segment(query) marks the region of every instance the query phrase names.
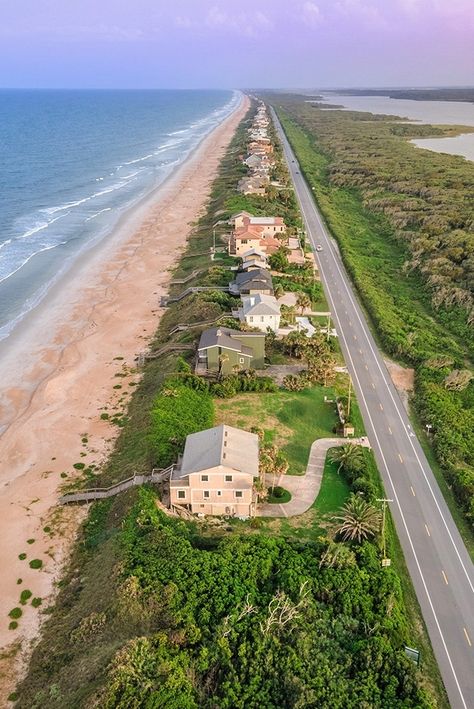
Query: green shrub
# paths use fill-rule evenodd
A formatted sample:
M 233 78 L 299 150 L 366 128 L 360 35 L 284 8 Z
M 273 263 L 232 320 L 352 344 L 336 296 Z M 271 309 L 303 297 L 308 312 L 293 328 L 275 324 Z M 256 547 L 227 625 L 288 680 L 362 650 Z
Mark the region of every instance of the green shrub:
M 23 612 L 21 608 L 18 607 L 14 607 L 8 614 L 10 618 L 14 619 L 18 619 L 22 616 Z
M 206 392 L 196 391 L 174 380 L 167 380 L 164 384 L 160 393 L 154 402 L 151 414 L 152 424 L 151 443 L 157 465 L 164 467 L 174 462 L 184 446 L 185 440 L 188 434 L 212 427 L 214 416 L 213 404 L 210 395 Z
M 21 560 L 25 560 L 27 558 L 27 554 L 25 553 L 20 553 L 18 557 Z
M 31 605 L 35 608 L 39 607 L 42 603 L 42 598 L 38 597 L 34 597 L 31 602 Z
M 36 541 L 35 540 L 34 538 L 31 538 L 27 540 L 27 543 L 31 545 L 32 544 Z
M 32 594 L 31 590 L 26 589 L 21 592 L 20 597 L 20 602 L 22 605 L 26 605 L 27 601 L 31 598 Z
M 16 621 L 11 621 L 9 624 L 9 630 L 14 630 L 18 628 L 18 622 Z M 17 696 L 13 694 L 9 696 L 9 700 L 11 701 L 15 701 L 15 699 L 11 699 L 12 696 L 16 696 L 15 697 Z
M 29 562 L 29 564 L 30 568 L 35 569 L 41 569 L 43 565 L 43 561 L 39 559 L 34 559 Z

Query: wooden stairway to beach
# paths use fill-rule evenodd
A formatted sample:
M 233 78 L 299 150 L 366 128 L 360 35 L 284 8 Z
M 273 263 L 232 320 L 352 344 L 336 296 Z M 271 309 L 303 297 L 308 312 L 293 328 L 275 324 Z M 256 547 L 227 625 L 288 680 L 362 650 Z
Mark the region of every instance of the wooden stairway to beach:
M 218 291 L 229 292 L 229 286 L 197 286 L 195 287 L 190 287 L 185 290 L 177 296 L 162 296 L 160 306 L 164 307 L 171 303 L 178 302 L 188 296 L 195 293 L 213 291 Z
M 134 486 L 142 485 L 147 483 L 154 484 L 162 482 L 170 478 L 175 465 L 172 465 L 164 469 L 154 469 L 150 474 L 136 474 L 107 488 L 92 488 L 81 491 L 68 493 L 60 497 L 59 504 L 67 504 L 75 502 L 90 502 L 96 500 L 108 498 L 116 495 Z

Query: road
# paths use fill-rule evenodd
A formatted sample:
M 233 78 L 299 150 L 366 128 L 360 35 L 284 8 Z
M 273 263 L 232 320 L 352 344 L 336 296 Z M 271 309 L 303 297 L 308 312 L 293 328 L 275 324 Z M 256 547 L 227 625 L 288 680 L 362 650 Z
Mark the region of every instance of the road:
M 347 366 L 352 377 L 365 425 L 383 480 L 387 497 L 391 499 L 390 508 L 452 709 L 468 709 L 474 708 L 474 567 L 418 440 L 412 429 L 408 415 L 394 386 L 342 263 L 337 247 L 328 232 L 318 211 L 312 192 L 301 173 L 297 160 L 285 136 L 275 113 L 270 109 L 283 145 L 285 155 L 306 226 L 308 237 L 316 254 L 323 284 L 336 327 Z M 322 251 L 316 252 L 316 245 L 322 245 Z

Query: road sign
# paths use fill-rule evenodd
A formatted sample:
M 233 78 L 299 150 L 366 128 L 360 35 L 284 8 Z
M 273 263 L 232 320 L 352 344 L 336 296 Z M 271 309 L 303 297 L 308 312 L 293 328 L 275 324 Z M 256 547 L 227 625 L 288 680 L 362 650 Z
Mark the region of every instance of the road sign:
M 421 654 L 419 650 L 405 646 L 405 652 L 406 656 L 414 662 L 418 667 L 420 663 Z

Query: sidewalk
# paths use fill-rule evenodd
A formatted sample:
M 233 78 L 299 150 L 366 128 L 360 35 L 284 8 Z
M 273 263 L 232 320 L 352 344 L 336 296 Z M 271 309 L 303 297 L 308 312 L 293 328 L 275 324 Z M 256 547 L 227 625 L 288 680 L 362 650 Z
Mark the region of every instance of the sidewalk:
M 280 504 L 261 503 L 257 507 L 256 517 L 290 517 L 302 514 L 311 507 L 317 496 L 320 489 L 327 451 L 331 448 L 348 444 L 359 445 L 366 447 L 371 447 L 366 437 L 352 439 L 335 437 L 319 439 L 312 443 L 306 472 L 303 476 L 289 475 L 283 476 L 279 484 L 291 493 L 292 497 L 288 503 Z

